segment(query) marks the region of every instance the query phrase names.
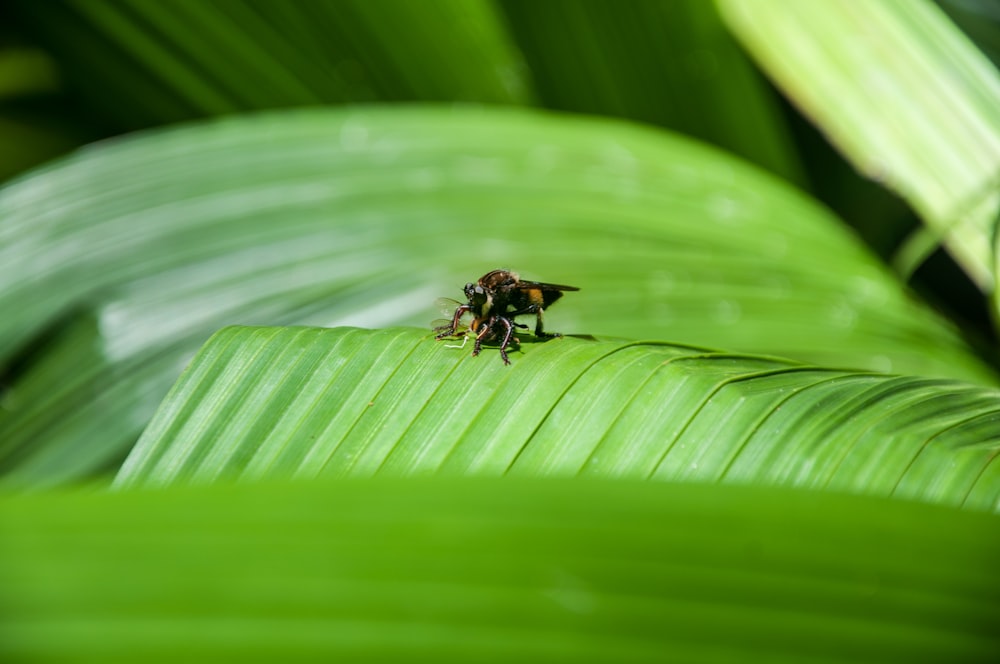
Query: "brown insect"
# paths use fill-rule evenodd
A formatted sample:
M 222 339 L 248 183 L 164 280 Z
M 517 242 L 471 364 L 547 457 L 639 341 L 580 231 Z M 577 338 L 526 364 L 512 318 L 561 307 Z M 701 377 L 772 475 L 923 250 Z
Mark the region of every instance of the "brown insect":
M 517 323 L 513 320 L 519 315 L 532 314 L 536 316 L 535 336 L 541 338 L 548 338 L 562 335 L 543 332 L 543 312 L 560 298 L 565 291 L 578 291 L 577 287 L 521 280 L 516 273 L 506 270 L 493 270 L 479 279 L 477 283 L 469 283 L 463 288 L 467 301 L 465 305 L 449 299 L 444 302 L 458 305 L 453 311 L 450 323 L 435 328 L 436 340 L 463 335 L 471 331 L 475 338 L 472 356 L 479 355 L 483 340 L 499 340 L 501 358 L 508 366 L 510 362 L 506 351 L 511 342 L 519 343 L 514 334 L 514 328 L 528 329 L 527 325 Z M 473 318 L 469 327 L 461 332 L 461 319 L 467 313 L 471 313 Z

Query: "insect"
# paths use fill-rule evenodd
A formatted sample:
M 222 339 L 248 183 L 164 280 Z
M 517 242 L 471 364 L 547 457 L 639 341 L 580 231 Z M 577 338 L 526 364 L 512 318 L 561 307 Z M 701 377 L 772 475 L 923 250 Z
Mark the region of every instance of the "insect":
M 528 329 L 527 325 L 514 322 L 517 316 L 531 314 L 536 315 L 535 337 L 546 338 L 562 335 L 544 332 L 543 312 L 563 296 L 563 292 L 580 290 L 576 287 L 521 280 L 515 272 L 497 269 L 487 273 L 475 283 L 467 283 L 463 289 L 467 300 L 464 304 L 449 300 L 444 301 L 459 305 L 454 309 L 450 322 L 435 328 L 437 340 L 463 335 L 471 332 L 475 339 L 472 356 L 480 354 L 482 342 L 488 340 L 499 342 L 500 354 L 504 364 L 509 365 L 510 361 L 506 352 L 511 342 L 520 343 L 514 335 L 515 328 Z M 472 321 L 468 328 L 462 329 L 461 320 L 466 313 L 473 315 Z

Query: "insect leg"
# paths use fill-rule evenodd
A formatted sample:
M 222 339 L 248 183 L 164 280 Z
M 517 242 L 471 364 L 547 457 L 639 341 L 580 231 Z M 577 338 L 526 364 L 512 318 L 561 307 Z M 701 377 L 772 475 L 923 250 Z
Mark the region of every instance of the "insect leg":
M 514 329 L 514 325 L 511 320 L 505 317 L 497 317 L 497 320 L 501 321 L 506 326 L 506 331 L 500 346 L 500 351 L 501 357 L 505 365 L 510 365 L 510 361 L 507 355 L 506 350 L 510 343 Z
M 546 338 L 561 337 L 562 335 L 558 333 L 544 332 L 543 325 L 543 310 L 540 306 L 536 312 L 536 319 L 535 336 L 539 338 Z
M 476 335 L 472 356 L 476 356 L 480 353 L 482 341 L 490 331 L 494 323 L 495 317 L 492 317 L 481 324 L 480 328 Z
M 461 305 L 455 309 L 452 319 L 451 324 L 435 329 L 438 333 L 435 338 L 436 340 L 440 340 L 450 336 L 456 336 L 461 317 L 467 312 L 471 310 L 470 305 Z

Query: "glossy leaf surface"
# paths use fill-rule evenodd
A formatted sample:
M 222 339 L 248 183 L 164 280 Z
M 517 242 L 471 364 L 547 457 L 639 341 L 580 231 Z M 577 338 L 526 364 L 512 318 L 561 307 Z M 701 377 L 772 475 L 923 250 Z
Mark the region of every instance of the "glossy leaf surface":
M 205 483 L 226 479 L 456 475 L 495 476 L 582 476 L 780 485 L 912 498 L 989 510 L 1000 510 L 1000 392 L 952 381 L 820 369 L 774 358 L 733 355 L 670 345 L 563 338 L 536 344 L 527 336 L 509 368 L 488 347 L 478 358 L 414 329 L 229 328 L 218 333 L 200 352 L 161 407 L 119 474 L 117 486 Z

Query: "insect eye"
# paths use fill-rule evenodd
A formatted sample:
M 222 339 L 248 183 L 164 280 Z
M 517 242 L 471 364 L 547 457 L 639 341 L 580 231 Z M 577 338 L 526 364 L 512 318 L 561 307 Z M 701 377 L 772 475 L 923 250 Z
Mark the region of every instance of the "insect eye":
M 482 307 L 486 303 L 488 295 L 483 287 L 471 284 L 466 285 L 465 292 L 466 296 L 471 304 Z

